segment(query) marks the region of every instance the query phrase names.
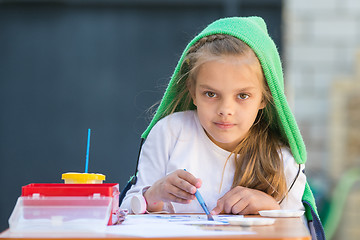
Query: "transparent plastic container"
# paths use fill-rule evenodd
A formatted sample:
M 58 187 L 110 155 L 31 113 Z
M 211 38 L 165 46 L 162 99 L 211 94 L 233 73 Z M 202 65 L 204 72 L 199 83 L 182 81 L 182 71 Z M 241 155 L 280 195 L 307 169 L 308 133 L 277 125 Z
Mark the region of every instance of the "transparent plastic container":
M 62 179 L 63 179 L 65 184 L 102 184 L 105 179 L 105 175 L 97 173 L 83 173 L 70 172 L 62 174 Z
M 31 183 L 22 187 L 22 192 L 21 197 L 36 197 L 40 198 L 47 197 L 85 197 L 89 198 L 94 197 L 108 197 L 112 198 L 112 214 L 110 215 L 108 225 L 112 225 L 116 221 L 119 207 L 119 183 L 88 184 L 75 184 L 53 183 Z
M 86 197 L 46 197 L 34 194 L 32 197 L 19 197 L 15 207 L 9 219 L 10 232 L 84 232 L 102 232 L 105 230 L 108 223 L 112 207 L 112 197 L 102 197 L 98 195 Z

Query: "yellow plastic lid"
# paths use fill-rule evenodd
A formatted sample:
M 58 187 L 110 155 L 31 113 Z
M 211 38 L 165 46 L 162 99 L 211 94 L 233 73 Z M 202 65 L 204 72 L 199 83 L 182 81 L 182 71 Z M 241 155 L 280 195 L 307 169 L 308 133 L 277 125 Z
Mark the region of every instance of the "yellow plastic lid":
M 105 179 L 105 175 L 97 173 L 83 173 L 70 172 L 62 174 L 62 179 L 66 182 L 64 183 L 87 184 L 102 183 Z

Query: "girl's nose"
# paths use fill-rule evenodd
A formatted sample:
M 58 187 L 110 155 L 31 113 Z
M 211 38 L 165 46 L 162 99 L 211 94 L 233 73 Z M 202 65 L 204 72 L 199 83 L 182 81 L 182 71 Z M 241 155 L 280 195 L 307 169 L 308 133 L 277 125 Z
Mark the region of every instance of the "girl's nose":
M 221 101 L 218 108 L 218 114 L 221 116 L 229 116 L 234 114 L 234 105 L 232 101 L 224 99 L 224 100 Z

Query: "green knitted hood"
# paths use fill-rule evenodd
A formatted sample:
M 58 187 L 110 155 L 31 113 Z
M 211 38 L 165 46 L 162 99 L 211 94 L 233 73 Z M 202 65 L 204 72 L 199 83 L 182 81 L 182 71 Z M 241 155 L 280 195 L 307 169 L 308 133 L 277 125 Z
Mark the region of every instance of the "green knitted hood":
M 284 92 L 284 84 L 282 68 L 279 54 L 273 41 L 268 34 L 266 25 L 263 19 L 259 17 L 233 17 L 220 19 L 212 23 L 208 26 L 189 43 L 185 49 L 177 65 L 159 106 L 153 118 L 148 127 L 142 135 L 142 138 L 145 139 L 156 122 L 165 117 L 164 113 L 167 107 L 177 94 L 176 84 L 180 74 L 180 68 L 190 47 L 203 37 L 215 34 L 226 34 L 238 38 L 250 46 L 257 56 L 261 64 L 266 79 L 274 100 L 274 112 L 278 116 L 274 116 L 274 119 L 277 119 L 275 127 L 279 129 L 284 137 L 287 139 L 296 162 L 299 164 L 305 163 L 307 158 L 305 146 L 297 124 L 288 104 Z M 317 214 L 314 198 L 308 184 L 306 184 L 303 200 L 309 201 Z M 306 209 L 308 219 L 311 219 L 310 209 Z
M 148 134 L 157 121 L 164 117 L 163 113 L 167 106 L 177 93 L 174 89 L 179 75 L 181 65 L 190 47 L 199 40 L 206 36 L 216 34 L 227 34 L 238 38 L 250 46 L 257 56 L 261 64 L 274 100 L 277 115 L 274 119 L 278 119 L 277 126 L 288 141 L 293 155 L 297 163 L 306 163 L 306 151 L 304 143 L 294 117 L 288 105 L 284 92 L 284 84 L 282 68 L 280 58 L 276 47 L 273 41 L 269 36 L 267 30 L 266 25 L 262 18 L 258 17 L 233 17 L 229 18 L 220 19 L 214 22 L 207 27 L 188 44 L 181 57 L 174 72 L 157 111 L 148 127 L 142 135 L 142 138 L 146 138 Z

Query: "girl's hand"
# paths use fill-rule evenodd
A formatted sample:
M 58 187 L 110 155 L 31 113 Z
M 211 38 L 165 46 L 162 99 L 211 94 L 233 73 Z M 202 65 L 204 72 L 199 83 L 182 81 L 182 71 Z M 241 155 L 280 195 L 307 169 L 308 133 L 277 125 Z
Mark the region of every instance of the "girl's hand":
M 222 212 L 226 213 L 237 214 L 258 214 L 258 211 L 263 210 L 271 210 L 280 209 L 279 205 L 275 199 L 269 195 L 261 191 L 244 187 L 238 186 L 233 188 L 217 201 L 217 206 L 210 212 L 215 215 L 216 215 Z
M 164 202 L 173 202 L 186 204 L 191 202 L 195 197 L 195 193 L 197 189 L 201 187 L 201 180 L 196 178 L 190 173 L 184 170 L 179 169 L 159 180 L 152 185 L 144 194 L 147 204 L 147 211 L 161 211 L 163 207 Z

